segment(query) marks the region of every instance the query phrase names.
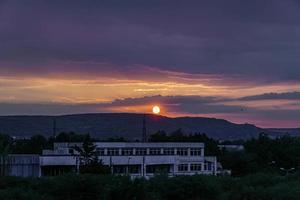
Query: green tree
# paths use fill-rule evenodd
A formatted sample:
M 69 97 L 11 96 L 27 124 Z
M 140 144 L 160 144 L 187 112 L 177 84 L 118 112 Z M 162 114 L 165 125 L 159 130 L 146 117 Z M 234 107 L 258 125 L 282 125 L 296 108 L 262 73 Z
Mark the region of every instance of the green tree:
M 170 141 L 170 138 L 165 131 L 161 130 L 158 131 L 154 134 L 150 135 L 149 141 L 152 142 L 166 142 Z
M 62 132 L 60 133 L 55 137 L 54 141 L 57 142 L 83 142 L 87 135 L 85 134 L 79 134 L 72 132 Z
M 12 153 L 17 154 L 41 154 L 43 149 L 44 149 L 49 146 L 47 138 L 41 135 L 35 135 L 30 138 L 31 139 L 26 139 L 16 140 L 12 147 Z
M 87 134 L 83 142 L 81 148 L 80 146 L 76 146 L 75 145 L 74 150 L 78 153 L 74 156 L 78 156 L 80 164 L 80 169 L 79 167 L 80 173 L 102 174 L 107 174 L 111 171 L 110 170 L 107 166 L 104 166 L 102 160 L 99 160 L 97 151 L 96 146 L 93 142 L 89 134 Z
M 6 135 L 4 135 L 0 134 L 0 176 L 4 176 L 7 175 L 8 165 L 8 157 L 11 150 L 10 146 L 12 142 L 12 138 L 10 136 Z

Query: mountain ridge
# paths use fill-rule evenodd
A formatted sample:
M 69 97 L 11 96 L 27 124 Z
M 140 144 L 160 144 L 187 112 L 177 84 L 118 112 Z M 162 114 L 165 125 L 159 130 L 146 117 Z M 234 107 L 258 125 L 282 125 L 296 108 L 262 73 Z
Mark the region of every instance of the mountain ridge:
M 100 138 L 117 137 L 123 137 L 129 139 L 140 139 L 142 128 L 142 121 L 145 114 L 146 116 L 147 135 L 151 135 L 159 130 L 163 130 L 169 133 L 178 129 L 182 129 L 184 133 L 188 134 L 199 133 L 205 133 L 210 137 L 217 139 L 244 139 L 258 136 L 262 132 L 267 132 L 267 129 L 260 128 L 250 124 L 236 124 L 223 119 L 200 117 L 191 117 L 187 116 L 181 117 L 170 117 L 159 115 L 136 113 L 87 113 L 83 114 L 79 114 L 52 116 L 46 115 L 26 115 L 4 116 L 0 116 L 0 132 L 14 136 L 23 137 L 29 137 L 35 134 L 41 134 L 45 136 L 53 136 L 54 120 L 56 121 L 56 132 L 64 132 L 89 133 L 94 137 Z

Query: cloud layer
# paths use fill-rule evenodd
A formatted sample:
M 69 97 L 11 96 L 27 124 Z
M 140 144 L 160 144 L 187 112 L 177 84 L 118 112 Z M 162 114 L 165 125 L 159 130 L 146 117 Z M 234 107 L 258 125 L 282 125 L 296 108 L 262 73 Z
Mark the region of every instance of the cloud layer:
M 283 1 L 277 0 L 270 2 L 257 0 L 245 4 L 235 0 L 227 1 L 193 1 L 189 2 L 157 1 L 146 2 L 134 1 L 125 2 L 119 1 L 81 1 L 75 2 L 63 1 L 32 1 L 28 2 L 1 0 L 0 29 L 0 60 L 7 63 L 8 70 L 3 66 L 1 71 L 10 72 L 16 71 L 47 73 L 52 72 L 53 68 L 62 71 L 72 71 L 74 67 L 61 65 L 50 67 L 49 62 L 54 60 L 65 61 L 89 61 L 111 63 L 118 70 L 126 66 L 141 64 L 148 66 L 156 66 L 166 70 L 203 74 L 240 75 L 249 76 L 255 79 L 267 73 L 269 78 L 275 81 L 288 80 L 298 80 L 300 75 L 299 65 L 300 41 L 299 37 L 300 29 L 299 15 L 300 3 L 292 0 Z M 105 66 L 74 66 L 75 70 L 101 73 Z
M 295 100 L 300 98 L 297 91 L 292 93 L 275 93 L 270 96 L 270 94 L 263 94 L 259 96 L 249 96 L 241 98 L 222 98 L 214 96 L 150 96 L 138 98 L 132 98 L 118 99 L 111 102 L 103 103 L 77 103 L 73 104 L 69 103 L 65 104 L 61 103 L 40 103 L 36 104 L 24 103 L 0 103 L 0 110 L 3 115 L 17 115 L 21 114 L 36 115 L 56 115 L 78 113 L 116 112 L 133 112 L 137 113 L 146 112 L 150 112 L 153 105 L 159 105 L 162 111 L 162 115 L 168 115 L 172 117 L 181 116 L 198 116 L 224 118 L 237 123 L 252 123 L 264 127 L 289 127 L 299 123 L 300 113 L 300 102 Z M 271 106 L 266 106 L 264 101 L 268 101 L 267 104 Z
M 171 1 L 139 1 L 135 0 L 125 1 L 59 1 L 29 0 L 25 2 L 20 0 L 0 0 L 0 114 L 58 114 L 84 112 L 144 112 L 152 102 L 163 105 L 166 115 L 172 116 L 183 115 L 196 115 L 220 117 L 243 123 L 248 122 L 266 126 L 277 124 L 284 126 L 296 126 L 300 123 L 299 110 L 299 95 L 300 87 L 300 37 L 300 2 L 293 0 L 279 0 L 267 1 L 255 0 L 243 2 L 237 0 Z

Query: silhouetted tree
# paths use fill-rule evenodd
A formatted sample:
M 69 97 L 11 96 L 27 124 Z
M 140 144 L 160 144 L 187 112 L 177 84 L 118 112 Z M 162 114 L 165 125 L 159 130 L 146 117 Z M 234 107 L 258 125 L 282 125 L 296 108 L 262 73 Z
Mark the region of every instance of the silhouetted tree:
M 80 173 L 84 173 L 101 174 L 107 174 L 111 171 L 108 167 L 104 166 L 102 160 L 99 160 L 97 151 L 96 146 L 93 142 L 89 134 L 87 134 L 83 142 L 81 147 L 77 146 L 74 147 L 74 149 L 78 154 L 79 159 L 80 163 Z
M 1 135 L 0 133 L 0 176 L 4 176 L 7 175 L 8 165 L 8 156 L 11 151 L 10 144 L 11 146 L 12 141 L 11 137 L 7 135 Z
M 149 142 L 166 142 L 170 141 L 170 138 L 165 131 L 161 130 L 160 130 L 154 134 L 150 135 L 149 140 Z
M 34 136 L 33 136 L 29 139 L 24 139 L 16 140 L 13 145 L 12 148 L 12 153 L 19 154 L 41 154 L 43 149 L 48 148 L 49 148 L 48 139 L 41 135 L 36 135 Z
M 60 133 L 55 137 L 54 141 L 57 142 L 83 142 L 85 138 L 88 135 L 86 134 L 79 134 L 72 132 L 62 132 Z

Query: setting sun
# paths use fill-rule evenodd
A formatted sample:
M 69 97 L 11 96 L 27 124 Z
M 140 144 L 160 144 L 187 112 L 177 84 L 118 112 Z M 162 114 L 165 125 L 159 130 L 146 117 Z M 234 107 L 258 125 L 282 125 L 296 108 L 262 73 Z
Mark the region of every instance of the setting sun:
M 153 113 L 155 114 L 159 114 L 160 112 L 160 107 L 158 106 L 154 106 L 152 109 Z

